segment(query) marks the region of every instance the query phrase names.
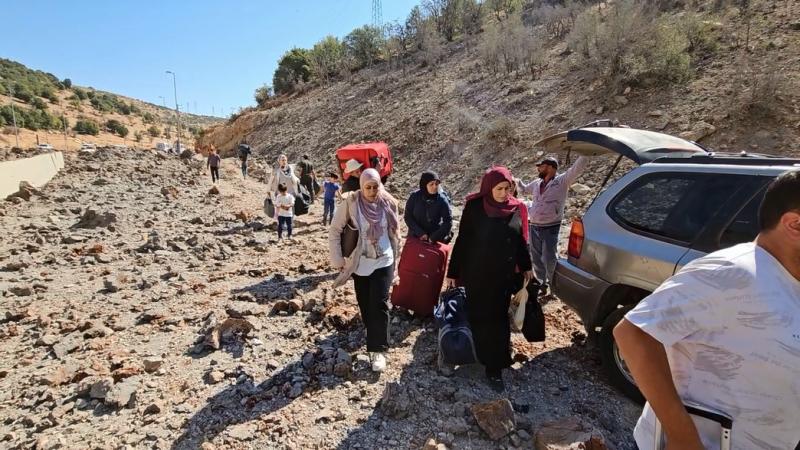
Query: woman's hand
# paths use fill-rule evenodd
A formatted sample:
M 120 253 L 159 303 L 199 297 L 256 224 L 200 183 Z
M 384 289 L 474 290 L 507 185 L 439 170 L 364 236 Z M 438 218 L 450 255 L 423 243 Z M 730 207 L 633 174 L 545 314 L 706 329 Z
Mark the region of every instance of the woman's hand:
M 535 278 L 534 274 L 532 270 L 528 270 L 528 271 L 523 272 L 523 277 L 525 282 L 528 283 L 535 279 Z
M 420 240 L 424 241 L 429 242 L 429 238 L 427 234 L 420 236 Z
M 392 281 L 392 286 L 396 286 L 400 283 L 400 279 L 399 276 L 395 275 Z
M 456 285 L 456 279 L 447 277 L 446 280 L 445 285 L 447 289 L 451 289 L 455 287 Z

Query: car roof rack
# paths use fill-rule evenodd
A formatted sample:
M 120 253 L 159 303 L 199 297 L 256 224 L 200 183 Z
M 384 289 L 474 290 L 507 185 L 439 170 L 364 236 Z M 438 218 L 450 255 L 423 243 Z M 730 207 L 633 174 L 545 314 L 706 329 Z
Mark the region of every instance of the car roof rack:
M 757 153 L 750 153 L 743 151 L 739 153 L 729 152 L 711 152 L 706 155 L 693 155 L 689 157 L 666 157 L 657 159 L 651 163 L 658 163 L 665 164 L 669 163 L 686 164 L 716 164 L 733 165 L 766 166 L 800 166 L 800 158 L 795 158 Z

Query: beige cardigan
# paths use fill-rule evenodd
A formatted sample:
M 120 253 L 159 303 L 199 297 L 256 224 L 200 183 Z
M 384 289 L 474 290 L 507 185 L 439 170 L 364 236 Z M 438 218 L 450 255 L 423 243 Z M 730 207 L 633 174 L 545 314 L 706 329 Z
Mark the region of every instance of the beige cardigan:
M 342 268 L 332 287 L 336 288 L 344 285 L 354 272 L 358 265 L 362 252 L 360 251 L 364 230 L 359 229 L 359 234 L 356 248 L 350 257 L 344 258 L 341 251 L 341 235 L 349 219 L 350 223 L 359 228 L 360 224 L 357 214 L 357 198 L 359 191 L 342 194 L 343 203 L 336 210 L 334 217 L 329 228 L 329 244 L 331 263 L 334 268 Z M 395 273 L 400 254 L 399 249 L 399 242 L 397 230 L 388 232 L 394 256 Z M 390 204 L 395 213 L 398 214 L 398 205 L 396 200 L 391 196 Z

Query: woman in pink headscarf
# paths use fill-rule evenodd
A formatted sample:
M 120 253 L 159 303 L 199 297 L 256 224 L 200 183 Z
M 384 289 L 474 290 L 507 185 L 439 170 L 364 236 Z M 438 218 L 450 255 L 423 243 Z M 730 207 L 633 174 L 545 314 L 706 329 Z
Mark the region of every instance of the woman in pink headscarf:
M 343 206 L 337 209 L 329 230 L 329 243 L 332 266 L 342 271 L 334 282 L 334 288 L 341 286 L 352 276 L 362 319 L 367 330 L 367 347 L 373 371 L 378 372 L 385 370 L 386 364 L 385 354 L 388 349 L 389 323 L 389 290 L 395 279 L 396 265 L 399 256 L 398 235 L 398 210 L 397 201 L 384 189 L 378 172 L 374 169 L 367 169 L 360 175 L 360 190 L 342 194 Z M 342 255 L 342 234 L 347 226 L 358 229 L 358 239 L 355 248 L 350 255 Z
M 481 181 L 480 191 L 467 196 L 451 258 L 448 269 L 448 284 L 453 285 L 457 282 L 464 286 L 466 291 L 466 308 L 479 360 L 485 367 L 490 386 L 499 391 L 503 391 L 502 369 L 511 366 L 509 304 L 513 291 L 519 287 L 519 278 L 531 280 L 533 276 L 531 259 L 527 245 L 528 236 L 527 211 L 521 201 L 510 195 L 514 180 L 506 167 L 494 167 L 486 172 Z

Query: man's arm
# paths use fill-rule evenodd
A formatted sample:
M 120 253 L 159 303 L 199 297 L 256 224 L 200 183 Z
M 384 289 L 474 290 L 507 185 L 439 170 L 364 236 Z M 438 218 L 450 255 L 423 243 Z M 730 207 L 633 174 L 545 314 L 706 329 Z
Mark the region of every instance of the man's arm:
M 518 189 L 519 193 L 524 194 L 534 194 L 533 190 L 534 186 L 538 180 L 534 178 L 531 182 L 526 184 L 522 179 L 519 179 Z
M 580 156 L 573 164 L 565 173 L 564 175 L 569 185 L 573 184 L 578 177 L 582 174 L 588 164 L 589 160 L 586 156 Z
M 649 403 L 661 423 L 668 442 L 667 449 L 703 450 L 703 446 L 695 425 L 685 408 L 674 384 L 664 346 L 654 338 L 625 318 L 612 330 L 619 349 L 640 390 Z

